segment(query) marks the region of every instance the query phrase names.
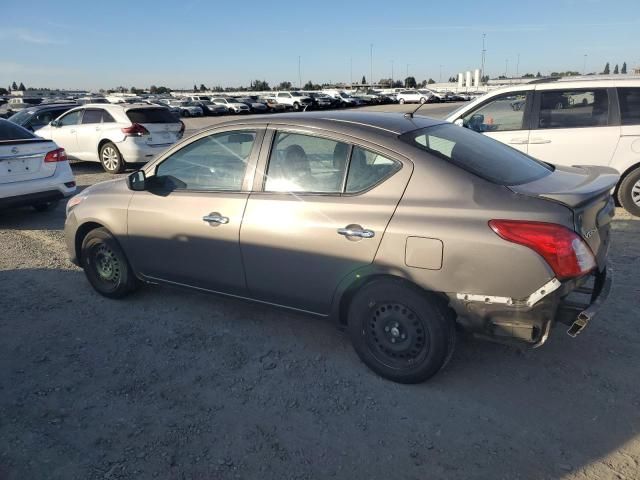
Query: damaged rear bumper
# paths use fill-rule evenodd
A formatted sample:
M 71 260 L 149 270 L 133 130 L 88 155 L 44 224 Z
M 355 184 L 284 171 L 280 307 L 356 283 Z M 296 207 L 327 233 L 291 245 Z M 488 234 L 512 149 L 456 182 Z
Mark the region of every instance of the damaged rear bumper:
M 458 322 L 465 328 L 478 336 L 505 341 L 516 340 L 531 344 L 535 347 L 542 345 L 547 339 L 552 326 L 557 322 L 569 325 L 567 333 L 575 338 L 595 316 L 611 290 L 612 275 L 608 268 L 604 270 L 569 281 L 561 282 L 554 278 L 528 297 L 523 299 L 457 293 L 450 296 L 450 305 L 458 313 Z

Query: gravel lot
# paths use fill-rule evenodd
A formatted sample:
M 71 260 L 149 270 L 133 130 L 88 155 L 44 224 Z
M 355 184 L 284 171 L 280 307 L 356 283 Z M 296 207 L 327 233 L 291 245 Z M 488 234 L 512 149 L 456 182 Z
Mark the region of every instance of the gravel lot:
M 640 479 L 640 222 L 618 209 L 610 260 L 615 273 L 615 287 L 599 318 L 574 340 L 558 328 L 541 350 L 520 349 L 462 338 L 449 366 L 429 383 L 413 386 L 395 385 L 372 374 L 358 359 L 345 336 L 328 323 L 289 312 L 218 297 L 160 287 L 146 288 L 124 301 L 107 300 L 92 291 L 81 270 L 68 262 L 63 244 L 64 207 L 39 215 L 26 208 L 0 213 L 0 479 L 313 479 L 330 477 L 351 479 Z M 85 186 L 110 177 L 96 164 L 73 164 L 79 185 Z M 450 106 L 433 105 L 425 109 L 435 116 L 444 115 Z M 209 119 L 188 120 L 188 129 L 201 128 Z

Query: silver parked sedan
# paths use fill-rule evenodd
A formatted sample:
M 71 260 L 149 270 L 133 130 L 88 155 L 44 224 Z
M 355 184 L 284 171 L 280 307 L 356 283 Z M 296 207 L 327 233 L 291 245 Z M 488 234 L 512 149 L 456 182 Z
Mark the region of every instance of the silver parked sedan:
M 331 318 L 347 331 L 359 356 L 373 371 L 396 382 L 421 382 L 439 371 L 453 353 L 456 323 L 477 335 L 504 340 L 517 340 L 535 346 L 543 345 L 555 323 L 565 322 L 574 337 L 593 317 L 610 288 L 607 261 L 610 223 L 615 209 L 610 193 L 619 176 L 614 170 L 602 167 L 553 167 L 487 137 L 451 124 L 408 114 L 318 112 L 237 119 L 194 134 L 128 177 L 91 186 L 68 202 L 65 232 L 71 259 L 83 268 L 90 283 L 102 296 L 122 298 L 144 283 L 165 283 L 252 300 Z

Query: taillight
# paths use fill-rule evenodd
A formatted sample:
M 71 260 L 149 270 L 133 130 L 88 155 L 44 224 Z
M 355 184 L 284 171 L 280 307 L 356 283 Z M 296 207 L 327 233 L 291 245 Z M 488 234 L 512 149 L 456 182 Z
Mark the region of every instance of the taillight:
M 564 279 L 573 278 L 589 272 L 595 268 L 596 264 L 594 256 L 591 250 L 584 240 L 573 231 L 561 225 L 549 223 L 511 220 L 490 220 L 489 225 L 499 236 L 508 241 L 525 246 L 533 250 L 543 257 L 554 271 L 558 279 Z
M 138 136 L 149 135 L 149 131 L 143 126 L 137 123 L 135 123 L 130 126 L 121 128 L 121 130 L 125 135 L 130 136 Z
M 180 121 L 181 126 L 179 131 L 179 135 L 182 136 L 184 134 L 185 130 L 185 125 L 183 121 Z
M 44 162 L 48 163 L 57 162 L 67 161 L 68 159 L 65 150 L 62 148 L 60 148 L 49 152 L 45 155 Z

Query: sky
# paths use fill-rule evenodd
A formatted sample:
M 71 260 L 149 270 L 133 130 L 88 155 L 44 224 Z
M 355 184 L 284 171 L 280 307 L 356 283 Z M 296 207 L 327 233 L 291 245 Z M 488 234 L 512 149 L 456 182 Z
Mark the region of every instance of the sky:
M 94 90 L 119 86 L 145 88 L 152 84 L 178 88 L 191 88 L 195 84 L 230 86 L 247 85 L 254 79 L 267 80 L 272 86 L 286 80 L 297 86 L 299 58 L 302 82 L 349 82 L 369 78 L 372 62 L 374 79 L 413 76 L 419 81 L 424 79 L 445 80 L 461 71 L 480 68 L 483 32 L 486 36 L 485 72 L 492 76 L 569 70 L 582 71 L 586 60 L 586 72 L 601 72 L 607 62 L 640 66 L 640 11 L 637 0 L 540 0 L 533 2 L 517 0 L 459 0 L 452 2 L 331 1 L 306 2 L 283 0 L 276 2 L 184 0 L 180 1 L 114 0 L 103 2 L 67 0 L 31 0 L 26 4 L 18 1 L 0 0 L 0 86 L 23 82 L 26 86 Z

